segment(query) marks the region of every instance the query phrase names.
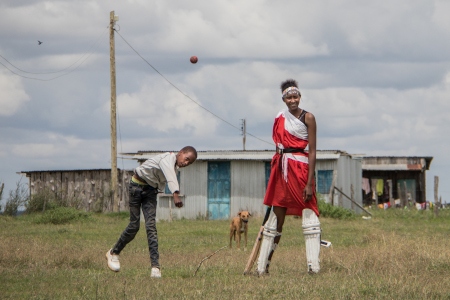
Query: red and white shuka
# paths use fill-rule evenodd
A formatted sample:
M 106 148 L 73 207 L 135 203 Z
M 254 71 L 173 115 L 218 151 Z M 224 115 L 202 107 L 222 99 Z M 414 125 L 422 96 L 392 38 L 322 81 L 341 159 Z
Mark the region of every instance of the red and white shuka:
M 281 153 L 277 153 L 272 157 L 271 168 L 271 172 L 264 200 L 264 204 L 268 206 L 287 207 L 286 215 L 296 215 L 301 216 L 303 209 L 308 208 L 312 210 L 319 216 L 314 181 L 312 186 L 313 192 L 312 199 L 306 202 L 303 200 L 303 192 L 308 179 L 309 168 L 307 152 Z M 273 140 L 279 149 L 305 149 L 308 144 L 308 133 L 306 125 L 287 110 L 280 111 L 274 121 L 273 132 Z

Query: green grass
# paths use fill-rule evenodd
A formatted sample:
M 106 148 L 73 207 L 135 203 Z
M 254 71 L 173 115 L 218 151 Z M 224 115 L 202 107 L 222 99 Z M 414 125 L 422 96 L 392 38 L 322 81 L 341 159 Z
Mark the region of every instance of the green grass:
M 385 210 L 372 210 L 372 219 L 366 221 L 359 216 L 344 220 L 322 217 L 323 239 L 332 241 L 333 247 L 321 249 L 321 274 L 311 276 L 306 273 L 305 248 L 300 219 L 287 217 L 281 242 L 273 257 L 270 276 L 261 277 L 241 275 L 262 220 L 256 217 L 250 220 L 248 250 L 241 251 L 225 248 L 204 261 L 193 277 L 201 261 L 229 242 L 229 221 L 179 220 L 172 222 L 161 222 L 157 223 L 160 246 L 160 257 L 163 279 L 150 279 L 150 266 L 144 226 L 135 239 L 121 253 L 121 272 L 113 273 L 106 266 L 105 252 L 113 245 L 127 224 L 127 214 L 92 214 L 71 219 L 62 225 L 49 222 L 36 223 L 41 216 L 34 214 L 15 217 L 0 216 L 0 299 L 302 299 L 450 299 L 450 242 L 448 235 L 450 224 L 450 211 L 440 211 L 438 218 L 430 211 L 402 210 L 391 209 Z

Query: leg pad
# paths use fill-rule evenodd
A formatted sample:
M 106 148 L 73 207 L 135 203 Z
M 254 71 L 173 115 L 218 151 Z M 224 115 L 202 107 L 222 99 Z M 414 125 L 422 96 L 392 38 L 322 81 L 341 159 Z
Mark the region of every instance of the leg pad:
M 319 258 L 321 241 L 320 240 L 320 232 L 321 234 L 320 224 L 319 220 L 316 214 L 312 210 L 308 209 L 304 209 L 302 213 L 302 225 L 306 248 L 307 267 L 309 273 L 318 273 L 320 269 L 320 260 Z
M 266 270 L 268 263 L 269 256 L 274 250 L 277 244 L 274 244 L 274 240 L 277 235 L 278 234 L 276 230 L 277 226 L 277 219 L 275 214 L 272 209 L 268 219 L 264 225 L 263 237 L 257 262 L 257 273 L 260 275 L 266 272 Z

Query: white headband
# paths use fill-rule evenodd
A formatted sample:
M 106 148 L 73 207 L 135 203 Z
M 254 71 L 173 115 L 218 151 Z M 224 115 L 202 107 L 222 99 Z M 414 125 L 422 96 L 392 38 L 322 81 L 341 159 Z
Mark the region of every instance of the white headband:
M 293 87 L 289 87 L 282 92 L 282 97 L 284 98 L 289 95 L 294 94 L 298 94 L 300 96 L 301 94 L 298 88 L 291 86 Z

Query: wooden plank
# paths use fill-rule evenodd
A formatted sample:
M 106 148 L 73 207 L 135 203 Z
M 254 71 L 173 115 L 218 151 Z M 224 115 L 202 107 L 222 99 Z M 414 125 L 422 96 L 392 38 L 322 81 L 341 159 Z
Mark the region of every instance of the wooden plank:
M 340 194 L 341 195 L 345 197 L 349 200 L 351 201 L 360 208 L 364 211 L 370 215 L 372 215 L 372 214 L 359 204 L 353 200 L 339 189 L 336 186 L 335 188 Z
M 331 205 L 334 205 L 334 189 L 337 179 L 337 170 L 333 170 L 333 175 L 332 182 L 330 187 L 329 196 L 329 200 Z

